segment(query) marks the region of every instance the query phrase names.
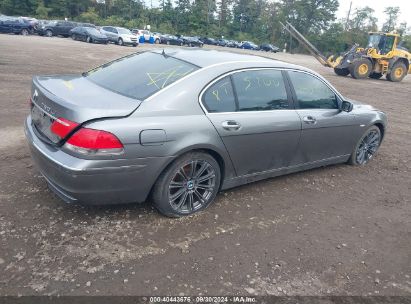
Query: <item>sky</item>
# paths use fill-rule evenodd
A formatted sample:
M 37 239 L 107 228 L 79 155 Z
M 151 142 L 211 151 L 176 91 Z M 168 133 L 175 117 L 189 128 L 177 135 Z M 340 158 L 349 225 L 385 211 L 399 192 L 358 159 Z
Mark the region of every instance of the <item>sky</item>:
M 396 6 L 400 7 L 400 11 L 401 13 L 399 17 L 399 23 L 406 21 L 410 27 L 411 25 L 411 15 L 410 17 L 411 9 L 411 0 L 391 0 L 387 1 L 383 0 L 352 0 L 352 12 L 357 8 L 368 6 L 374 9 L 375 11 L 374 15 L 378 18 L 378 26 L 381 27 L 384 22 L 385 18 L 384 11 L 385 7 L 390 6 Z M 336 14 L 338 19 L 342 18 L 346 18 L 350 5 L 351 0 L 339 0 L 339 8 L 337 14 Z M 159 0 L 144 0 L 147 6 L 153 5 L 154 6 L 158 6 L 161 1 Z
M 385 20 L 385 16 L 384 11 L 385 7 L 390 6 L 396 6 L 400 7 L 399 23 L 404 22 L 404 21 L 408 23 L 408 26 L 411 26 L 411 18 L 410 14 L 411 10 L 411 0 L 392 0 L 388 1 L 380 0 L 352 0 L 352 12 L 357 8 L 368 6 L 375 10 L 374 16 L 378 18 L 378 26 L 381 27 Z M 337 14 L 337 18 L 346 18 L 349 10 L 351 0 L 339 0 L 340 5 Z

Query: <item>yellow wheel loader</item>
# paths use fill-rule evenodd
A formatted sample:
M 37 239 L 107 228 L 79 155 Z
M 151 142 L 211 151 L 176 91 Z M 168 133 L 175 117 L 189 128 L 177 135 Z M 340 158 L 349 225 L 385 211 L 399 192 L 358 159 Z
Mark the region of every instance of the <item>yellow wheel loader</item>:
M 297 41 L 307 48 L 307 49 L 318 61 L 325 66 L 333 68 L 336 74 L 340 76 L 346 76 L 350 73 L 353 78 L 358 79 L 369 78 L 378 79 L 385 75 L 387 80 L 395 82 L 401 81 L 407 74 L 411 74 L 411 53 L 406 49 L 400 46 L 399 41 L 399 35 L 395 33 L 369 33 L 369 38 L 367 48 L 360 48 L 357 43 L 347 52 L 340 56 L 332 56 L 327 58 L 320 52 L 300 33 L 287 21 L 285 25 L 281 23 L 285 30 L 289 32 Z

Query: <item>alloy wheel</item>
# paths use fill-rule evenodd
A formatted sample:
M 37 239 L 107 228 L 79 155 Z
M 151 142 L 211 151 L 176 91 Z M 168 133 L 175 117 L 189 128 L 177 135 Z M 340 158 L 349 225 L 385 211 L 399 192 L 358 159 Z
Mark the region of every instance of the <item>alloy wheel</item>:
M 366 164 L 369 160 L 371 160 L 374 155 L 379 147 L 381 138 L 380 133 L 376 130 L 372 130 L 365 136 L 364 136 L 356 152 L 356 160 L 358 164 L 362 165 Z
M 192 160 L 179 168 L 175 173 L 169 184 L 169 203 L 172 208 L 182 214 L 188 214 L 199 209 L 203 206 L 206 205 L 212 196 L 216 186 L 216 172 L 211 164 L 204 160 Z

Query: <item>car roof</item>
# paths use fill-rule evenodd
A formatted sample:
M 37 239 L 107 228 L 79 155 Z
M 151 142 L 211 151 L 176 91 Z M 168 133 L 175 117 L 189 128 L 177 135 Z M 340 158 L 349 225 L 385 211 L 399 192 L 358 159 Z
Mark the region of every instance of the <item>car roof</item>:
M 242 62 L 246 64 L 249 63 L 250 67 L 254 67 L 256 62 L 262 62 L 266 64 L 281 68 L 295 68 L 298 66 L 284 62 L 261 56 L 256 55 L 235 53 L 224 51 L 215 50 L 199 49 L 180 48 L 178 49 L 165 49 L 164 52 L 165 54 L 173 57 L 193 64 L 200 67 L 205 67 L 213 65 L 218 64 L 229 62 Z M 164 50 L 157 50 L 153 53 L 162 53 Z

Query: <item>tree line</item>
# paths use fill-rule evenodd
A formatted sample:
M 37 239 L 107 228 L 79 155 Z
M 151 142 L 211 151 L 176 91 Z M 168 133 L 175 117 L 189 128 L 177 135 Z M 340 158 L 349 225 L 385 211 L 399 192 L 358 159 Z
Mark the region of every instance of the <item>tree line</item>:
M 315 45 L 322 51 L 326 53 L 335 53 L 342 52 L 355 43 L 362 45 L 366 44 L 368 32 L 379 30 L 373 8 L 367 6 L 355 9 L 347 19 L 337 20 L 336 15 L 339 4 L 338 0 L 281 0 L 277 1 L 259 0 L 160 0 L 160 5 L 153 7 L 149 1 L 137 0 L 0 0 L 0 13 L 9 15 L 24 16 L 32 16 L 41 19 L 60 19 L 65 18 L 102 25 L 110 25 L 121 26 L 128 28 L 143 28 L 147 25 L 151 25 L 151 30 L 167 33 L 202 36 L 221 37 L 239 40 L 250 40 L 257 43 L 270 42 L 282 48 L 289 42 L 289 37 L 283 30 L 280 22 L 288 21 L 292 24 Z M 399 7 L 387 7 L 385 11 L 386 19 L 383 26 L 380 30 L 387 31 L 397 30 L 404 38 L 406 46 L 411 47 L 411 39 L 407 32 L 407 24 L 398 22 L 400 11 Z M 305 51 L 294 40 L 291 46 L 294 52 Z

